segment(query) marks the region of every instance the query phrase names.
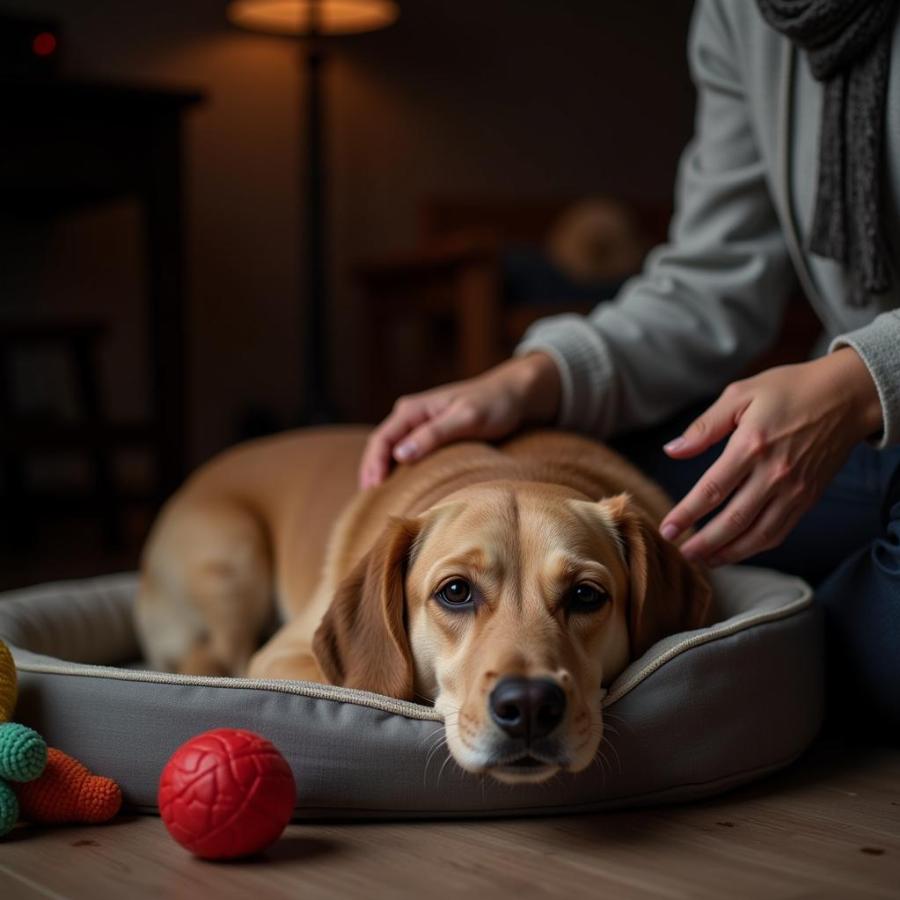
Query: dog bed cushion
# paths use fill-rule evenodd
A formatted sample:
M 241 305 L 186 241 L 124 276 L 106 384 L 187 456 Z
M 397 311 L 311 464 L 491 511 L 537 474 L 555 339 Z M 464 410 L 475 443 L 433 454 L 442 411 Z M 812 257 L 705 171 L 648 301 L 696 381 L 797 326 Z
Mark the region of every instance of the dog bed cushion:
M 805 582 L 760 568 L 730 567 L 714 573 L 717 625 L 664 639 L 631 664 L 611 686 L 603 702 L 607 732 L 595 765 L 576 775 L 561 775 L 548 784 L 510 786 L 462 772 L 443 749 L 441 720 L 432 708 L 359 691 L 307 683 L 171 675 L 142 669 L 131 617 L 137 577 L 129 574 L 42 586 L 0 595 L 0 637 L 10 645 L 19 670 L 21 691 L 16 719 L 40 731 L 50 743 L 83 760 L 92 770 L 118 780 L 131 807 L 153 811 L 159 774 L 172 752 L 189 737 L 213 727 L 244 727 L 268 737 L 282 750 L 297 777 L 299 817 L 433 817 L 570 812 L 700 798 L 736 786 L 787 765 L 807 747 L 819 728 L 823 703 L 823 654 L 821 621 Z

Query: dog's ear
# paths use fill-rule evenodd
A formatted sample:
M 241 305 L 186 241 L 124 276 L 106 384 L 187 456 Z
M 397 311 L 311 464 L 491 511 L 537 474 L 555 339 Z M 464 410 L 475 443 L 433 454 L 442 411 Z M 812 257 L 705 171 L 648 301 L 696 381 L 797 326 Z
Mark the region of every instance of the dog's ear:
M 632 659 L 640 657 L 653 643 L 668 635 L 708 625 L 712 598 L 712 589 L 703 569 L 685 559 L 677 547 L 662 537 L 654 524 L 633 502 L 627 493 L 600 502 L 604 517 L 621 537 L 630 579 L 629 628 Z
M 402 699 L 413 699 L 413 665 L 406 627 L 405 577 L 409 552 L 419 529 L 417 522 L 395 519 L 389 525 L 378 541 L 340 585 L 313 639 L 313 651 L 322 673 L 331 683 L 375 692 Z

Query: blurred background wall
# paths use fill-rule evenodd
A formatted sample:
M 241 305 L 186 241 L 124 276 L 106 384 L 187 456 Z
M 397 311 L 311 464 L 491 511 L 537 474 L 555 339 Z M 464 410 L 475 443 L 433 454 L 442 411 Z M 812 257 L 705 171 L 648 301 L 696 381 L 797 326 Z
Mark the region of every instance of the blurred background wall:
M 647 203 L 668 203 L 678 156 L 690 133 L 693 99 L 684 58 L 690 0 L 482 0 L 404 0 L 400 22 L 384 31 L 342 39 L 335 45 L 328 88 L 332 272 L 335 288 L 331 313 L 333 376 L 342 417 L 355 420 L 366 414 L 355 361 L 367 336 L 360 330 L 354 265 L 414 243 L 422 204 L 428 197 L 573 198 L 605 191 Z M 207 100 L 187 115 L 187 244 L 189 343 L 189 463 L 196 464 L 235 439 L 249 410 L 262 410 L 283 426 L 291 425 L 300 404 L 302 227 L 299 130 L 301 93 L 296 43 L 232 30 L 225 24 L 224 0 L 2 0 L 0 11 L 57 18 L 65 36 L 63 71 L 73 78 L 198 88 Z M 135 209 L 125 202 L 67 219 L 15 230 L 2 257 L 5 305 L 93 310 L 112 320 L 112 332 L 103 352 L 104 384 L 113 416 L 130 416 L 145 402 L 145 377 L 133 361 L 141 345 L 140 250 L 134 230 Z

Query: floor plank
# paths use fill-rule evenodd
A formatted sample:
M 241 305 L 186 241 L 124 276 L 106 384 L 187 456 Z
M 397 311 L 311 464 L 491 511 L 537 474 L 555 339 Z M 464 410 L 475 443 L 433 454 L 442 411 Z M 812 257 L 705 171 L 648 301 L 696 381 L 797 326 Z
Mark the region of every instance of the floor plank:
M 214 896 L 223 900 L 252 897 L 336 900 L 340 898 L 424 897 L 433 900 L 470 895 L 521 900 L 557 896 L 608 896 L 633 900 L 672 898 L 900 898 L 900 750 L 822 742 L 792 769 L 759 784 L 710 801 L 682 806 L 557 818 L 443 822 L 313 823 L 292 825 L 280 841 L 256 860 L 213 864 L 193 859 L 170 840 L 158 818 L 134 816 L 105 827 L 50 829 L 19 827 L 0 846 L 0 897 L 18 900 L 37 898 L 192 898 Z

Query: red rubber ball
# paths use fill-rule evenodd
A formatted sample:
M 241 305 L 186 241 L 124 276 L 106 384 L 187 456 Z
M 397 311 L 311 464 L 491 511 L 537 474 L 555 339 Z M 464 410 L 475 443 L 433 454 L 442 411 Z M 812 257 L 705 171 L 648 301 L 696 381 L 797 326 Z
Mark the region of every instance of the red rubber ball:
M 176 751 L 165 766 L 159 783 L 158 804 L 163 822 L 173 838 L 193 854 L 205 859 L 225 859 L 245 856 L 261 851 L 278 838 L 290 820 L 296 800 L 296 787 L 291 769 L 273 743 L 249 731 L 224 728 L 209 731 L 190 739 Z

